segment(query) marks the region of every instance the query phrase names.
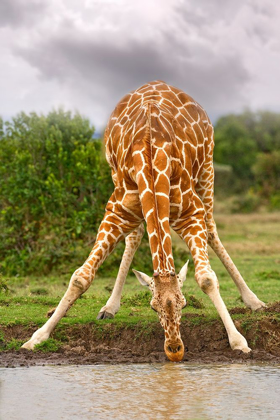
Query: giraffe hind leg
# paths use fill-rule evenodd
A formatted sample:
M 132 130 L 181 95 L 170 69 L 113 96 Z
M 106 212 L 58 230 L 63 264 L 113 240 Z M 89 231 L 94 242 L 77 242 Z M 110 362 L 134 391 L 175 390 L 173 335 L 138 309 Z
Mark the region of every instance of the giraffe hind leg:
M 138 228 L 129 234 L 125 239 L 126 247 L 122 259 L 117 277 L 114 287 L 113 291 L 105 306 L 102 307 L 97 317 L 99 319 L 113 318 L 118 311 L 120 307 L 120 303 L 122 291 L 125 281 L 135 253 L 139 246 L 141 242 L 144 232 L 144 227 L 141 223 Z
M 219 258 L 227 270 L 237 287 L 241 295 L 242 299 L 246 306 L 252 310 L 259 310 L 266 307 L 265 303 L 260 300 L 251 290 L 248 286 L 237 268 L 223 245 L 218 235 L 217 230 L 208 233 L 208 242 L 211 247 Z
M 208 243 L 222 262 L 228 272 L 236 285 L 241 295 L 241 297 L 246 306 L 253 310 L 258 310 L 266 306 L 250 289 L 221 242 L 217 231 L 215 222 L 213 217 L 214 173 L 212 158 L 210 153 L 206 158 L 206 160 L 201 175 L 196 187 L 197 194 L 198 194 L 204 205 L 206 216 L 206 223 L 208 234 Z

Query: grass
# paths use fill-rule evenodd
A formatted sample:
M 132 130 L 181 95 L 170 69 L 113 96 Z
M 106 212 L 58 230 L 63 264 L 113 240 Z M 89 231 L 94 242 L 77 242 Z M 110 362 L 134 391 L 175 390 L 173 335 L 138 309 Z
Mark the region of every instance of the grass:
M 61 344 L 59 341 L 52 338 L 49 338 L 48 340 L 36 345 L 35 347 L 35 351 L 50 352 L 55 352 L 60 349 Z
M 269 214 L 237 215 L 217 215 L 216 220 L 220 236 L 223 242 L 249 286 L 263 302 L 270 303 L 280 299 L 279 289 L 280 283 L 280 243 L 279 239 L 280 225 L 280 212 Z M 1 279 L 2 289 L 0 296 L 0 325 L 34 325 L 41 326 L 46 320 L 46 314 L 49 309 L 57 305 L 68 285 L 69 277 L 65 275 L 53 275 L 46 277 L 18 277 Z M 120 325 L 129 325 L 144 322 L 146 326 L 158 320 L 157 315 L 149 308 L 150 293 L 140 285 L 131 271 L 125 286 L 120 311 L 114 319 L 96 321 L 96 317 L 101 307 L 106 303 L 114 284 L 115 279 L 109 276 L 105 278 L 96 278 L 88 292 L 79 299 L 69 311 L 67 317 L 63 318 L 59 324 L 58 331 L 62 331 L 64 325 L 70 325 L 93 322 L 101 327 L 109 323 Z M 182 290 L 190 304 L 182 312 L 204 315 L 194 320 L 204 322 L 213 320 L 218 318 L 217 312 L 209 299 L 198 287 L 194 279 L 194 272 L 191 266 Z M 241 301 L 236 287 L 221 263 L 210 249 L 209 255 L 212 267 L 217 274 L 220 284 L 221 295 L 229 309 L 238 306 L 244 306 Z M 186 249 L 186 261 L 189 254 L 184 244 L 174 235 L 173 240 L 176 245 Z M 17 348 L 20 343 L 12 342 L 10 348 Z M 237 318 L 244 319 L 245 315 L 233 315 Z M 256 318 L 263 314 L 255 314 Z

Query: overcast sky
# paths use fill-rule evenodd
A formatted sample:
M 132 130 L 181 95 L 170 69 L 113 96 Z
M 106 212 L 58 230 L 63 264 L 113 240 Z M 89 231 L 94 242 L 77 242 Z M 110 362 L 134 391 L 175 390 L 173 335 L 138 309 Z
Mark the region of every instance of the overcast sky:
M 0 7 L 0 90 L 1 94 L 0 115 L 7 119 L 22 110 L 26 111 L 47 112 L 53 108 L 63 105 L 65 109 L 77 110 L 91 120 L 99 131 L 103 129 L 112 110 L 120 98 L 128 92 L 151 80 L 160 79 L 180 88 L 192 96 L 203 106 L 214 121 L 225 113 L 242 111 L 246 106 L 255 109 L 268 109 L 280 112 L 280 2 L 273 0 L 89 0 L 0 0 Z

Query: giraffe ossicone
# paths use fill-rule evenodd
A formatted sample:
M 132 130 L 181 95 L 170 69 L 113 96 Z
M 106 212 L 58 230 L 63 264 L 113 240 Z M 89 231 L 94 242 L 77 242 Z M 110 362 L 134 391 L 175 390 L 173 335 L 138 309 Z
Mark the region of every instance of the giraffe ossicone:
M 87 260 L 72 276 L 67 290 L 50 319 L 22 347 L 32 350 L 35 345 L 47 339 L 59 321 L 80 295 L 88 289 L 95 276 L 97 270 L 108 255 L 112 252 L 119 241 L 125 239 L 126 245 L 116 282 L 111 296 L 98 315 L 98 319 L 111 318 L 119 311 L 122 289 L 134 255 L 141 241 L 144 231 L 143 221 L 146 224 L 153 265 L 153 278 L 134 270 L 139 282 L 148 286 L 152 293 L 151 306 L 158 314 L 165 336 L 164 350 L 168 358 L 173 361 L 181 361 L 184 356 L 184 346 L 180 333 L 181 310 L 187 304 L 182 292 L 182 285 L 187 273 L 187 263 L 176 276 L 172 252 L 171 227 L 185 241 L 189 248 L 195 265 L 195 277 L 198 284 L 213 302 L 225 326 L 231 347 L 246 352 L 250 351 L 246 340 L 237 330 L 220 295 L 218 280 L 210 265 L 207 246 L 210 245 L 222 262 L 235 283 L 245 304 L 254 310 L 265 306 L 249 288 L 220 241 L 213 216 L 213 185 L 214 181 L 213 158 L 213 127 L 204 109 L 192 98 L 180 90 L 161 81 L 153 81 L 128 94 L 118 103 L 109 120 L 105 133 L 106 157 L 112 171 L 112 177 L 115 187 L 114 191 L 108 202 L 103 220 L 100 225 L 95 244 Z

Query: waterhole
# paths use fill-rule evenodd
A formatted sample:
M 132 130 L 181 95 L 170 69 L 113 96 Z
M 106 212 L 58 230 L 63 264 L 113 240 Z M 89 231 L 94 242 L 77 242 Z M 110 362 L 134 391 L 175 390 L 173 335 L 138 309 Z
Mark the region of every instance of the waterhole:
M 84 366 L 53 366 L 6 369 L 0 369 L 0 420 L 19 420 L 31 419 L 35 420 L 80 419 L 166 419 L 170 420 L 183 419 L 280 419 L 280 367 L 275 366 L 229 365 L 217 365 L 209 366 L 165 363 L 161 364 L 102 365 Z

